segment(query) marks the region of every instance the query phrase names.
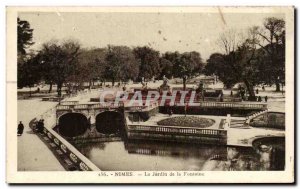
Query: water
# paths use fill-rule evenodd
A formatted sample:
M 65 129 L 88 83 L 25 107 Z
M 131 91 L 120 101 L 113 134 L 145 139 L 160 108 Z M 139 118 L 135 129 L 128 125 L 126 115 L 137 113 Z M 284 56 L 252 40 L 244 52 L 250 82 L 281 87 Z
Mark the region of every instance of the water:
M 163 142 L 135 141 L 119 141 L 117 142 L 110 142 L 87 144 L 79 146 L 79 145 L 76 146 L 79 151 L 88 158 L 103 171 L 236 171 L 283 170 L 285 161 L 284 156 L 284 145 L 281 140 L 274 145 L 268 144 L 258 148 L 232 147 L 220 146 L 168 143 Z

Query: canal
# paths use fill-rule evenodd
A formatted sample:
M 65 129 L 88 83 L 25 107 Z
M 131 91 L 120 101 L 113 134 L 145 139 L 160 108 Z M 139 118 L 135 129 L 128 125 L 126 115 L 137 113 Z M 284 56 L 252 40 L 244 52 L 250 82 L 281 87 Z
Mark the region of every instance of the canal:
M 284 170 L 285 162 L 285 148 L 284 137 L 283 139 L 264 142 L 265 141 L 260 141 L 254 148 L 244 147 L 214 146 L 210 145 L 184 144 L 176 143 L 157 142 L 143 141 L 131 141 L 125 140 L 113 142 L 107 142 L 83 144 L 76 144 L 75 147 L 84 155 L 103 171 L 248 171 Z

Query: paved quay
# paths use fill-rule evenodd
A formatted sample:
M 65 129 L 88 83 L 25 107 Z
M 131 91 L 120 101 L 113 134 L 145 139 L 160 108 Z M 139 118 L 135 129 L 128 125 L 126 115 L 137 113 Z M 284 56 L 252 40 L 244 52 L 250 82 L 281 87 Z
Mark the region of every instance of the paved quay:
M 24 130 L 23 135 L 18 137 L 18 147 L 17 151 L 18 161 L 18 170 L 21 171 L 65 171 L 64 167 L 60 163 L 53 153 L 48 149 L 46 144 L 34 133 L 29 126 L 29 122 L 34 118 L 41 119 L 41 118 L 45 119 L 45 127 L 51 127 L 53 123 L 48 123 L 53 121 L 50 117 L 45 118 L 41 117 L 43 113 L 55 107 L 59 102 L 42 101 L 42 98 L 33 98 L 35 99 L 18 100 L 18 124 L 21 120 L 24 126 Z M 81 103 L 88 103 L 90 96 L 95 96 L 100 92 L 96 90 L 91 91 L 86 93 L 79 94 L 73 97 L 64 100 L 77 100 Z M 16 129 L 17 131 L 17 124 Z
M 23 135 L 18 137 L 18 148 L 17 152 L 18 160 L 18 171 L 66 171 L 54 155 L 40 139 L 36 134 L 32 132 L 31 128 L 29 127 L 29 123 L 33 118 L 38 117 L 39 119 L 39 115 L 55 106 L 58 103 L 52 102 L 44 102 L 39 99 L 32 99 L 28 100 L 18 100 L 18 124 L 21 120 L 24 125 L 24 130 Z

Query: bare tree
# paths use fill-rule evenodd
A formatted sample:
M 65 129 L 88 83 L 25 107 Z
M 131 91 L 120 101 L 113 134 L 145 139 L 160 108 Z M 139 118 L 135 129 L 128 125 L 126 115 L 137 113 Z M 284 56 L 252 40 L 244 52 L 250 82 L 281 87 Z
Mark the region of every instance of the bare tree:
M 241 39 L 242 38 L 238 38 L 242 36 L 241 33 L 237 33 L 237 31 L 232 29 L 230 29 L 221 34 L 217 42 L 222 51 L 224 51 L 226 55 L 230 54 L 230 52 L 234 52 L 237 49 L 241 42 L 240 43 Z
M 225 54 L 224 59 L 224 63 L 228 65 L 234 71 L 229 73 L 235 74 L 230 79 L 234 78 L 234 80 L 244 82 L 246 86 L 249 93 L 249 100 L 255 100 L 254 86 L 253 69 L 253 65 L 252 63 L 255 58 L 256 46 L 257 35 L 253 31 L 249 30 L 245 33 L 239 33 L 233 30 L 229 30 L 221 34 L 218 43 L 221 48 Z

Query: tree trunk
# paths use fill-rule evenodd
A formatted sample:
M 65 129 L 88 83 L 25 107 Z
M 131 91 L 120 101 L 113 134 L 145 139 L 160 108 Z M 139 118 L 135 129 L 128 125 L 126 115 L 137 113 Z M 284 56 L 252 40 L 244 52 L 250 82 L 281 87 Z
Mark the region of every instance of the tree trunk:
M 277 80 L 275 84 L 276 84 L 276 92 L 280 92 L 280 84 L 278 80 Z
M 49 90 L 48 93 L 51 93 L 52 91 L 52 82 L 50 82 Z
M 185 92 L 186 88 L 186 79 L 187 78 L 183 77 L 183 89 Z
M 114 86 L 115 82 L 115 78 L 112 78 L 112 88 Z
M 62 83 L 58 83 L 57 86 L 57 91 L 58 97 L 61 97 Z
M 249 80 L 244 80 L 244 82 L 246 86 L 249 93 L 249 99 L 247 100 L 252 101 L 256 101 L 255 93 L 254 90 L 253 85 L 249 82 L 247 81 Z
M 92 80 L 89 80 L 89 89 L 91 89 L 92 85 Z

